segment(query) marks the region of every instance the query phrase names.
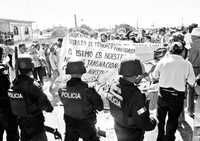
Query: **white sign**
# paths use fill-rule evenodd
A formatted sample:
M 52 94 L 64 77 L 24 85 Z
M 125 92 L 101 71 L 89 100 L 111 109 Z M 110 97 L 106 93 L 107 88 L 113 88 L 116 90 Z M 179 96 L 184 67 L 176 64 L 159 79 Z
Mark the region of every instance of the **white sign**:
M 113 75 L 113 72 L 117 72 L 116 70 L 119 68 L 120 62 L 124 57 L 133 57 L 137 56 L 140 58 L 141 55 L 143 61 L 145 61 L 145 57 L 146 55 L 146 59 L 153 59 L 153 51 L 159 47 L 160 47 L 160 44 L 149 44 L 133 43 L 130 41 L 117 41 L 119 40 L 105 42 L 105 43 L 95 39 L 92 39 L 84 37 L 70 36 L 65 36 L 61 50 L 61 51 L 59 63 L 61 75 L 64 72 L 66 64 L 70 58 L 77 58 L 83 60 L 85 63 L 86 68 L 88 74 L 92 74 L 98 76 L 102 74 L 109 73 L 110 71 Z

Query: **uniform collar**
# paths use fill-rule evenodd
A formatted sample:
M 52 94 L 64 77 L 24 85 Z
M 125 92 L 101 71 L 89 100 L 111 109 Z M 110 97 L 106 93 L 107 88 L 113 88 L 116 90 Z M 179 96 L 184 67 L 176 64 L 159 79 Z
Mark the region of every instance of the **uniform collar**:
M 179 59 L 184 60 L 184 59 L 181 55 L 171 54 L 172 57 L 176 59 Z
M 127 86 L 135 86 L 134 83 L 132 83 L 128 81 L 123 78 L 120 78 L 119 80 L 120 84 Z
M 72 78 L 67 82 L 67 86 L 74 86 L 76 85 L 87 84 L 85 83 L 80 79 L 82 78 Z

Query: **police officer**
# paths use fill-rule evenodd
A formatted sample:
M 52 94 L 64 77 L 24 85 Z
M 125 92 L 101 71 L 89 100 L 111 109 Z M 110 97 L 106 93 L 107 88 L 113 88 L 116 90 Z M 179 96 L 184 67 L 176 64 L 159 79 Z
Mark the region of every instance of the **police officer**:
M 193 69 L 191 63 L 187 60 L 184 59 L 185 53 L 185 44 L 181 42 L 174 42 L 173 44 L 172 42 L 170 49 L 170 53 L 160 60 L 157 65 L 153 73 L 154 78 L 159 80 L 159 93 L 158 102 L 157 117 L 159 121 L 158 126 L 158 134 L 157 141 L 174 141 L 175 139 L 175 133 L 178 126 L 178 119 L 182 111 L 183 107 L 184 100 L 186 87 L 185 86 L 187 82 L 190 86 L 193 86 L 195 81 L 195 77 Z M 168 115 L 168 120 L 166 124 L 165 123 L 166 115 Z M 165 124 L 166 126 L 166 131 L 165 128 Z
M 18 141 L 19 139 L 18 131 L 17 120 L 15 116 L 13 115 L 10 107 L 10 103 L 8 95 L 8 90 L 10 86 L 9 77 L 7 73 L 9 67 L 3 64 L 2 65 L 3 53 L 3 49 L 4 48 L 0 47 L 0 141 L 3 141 L 3 134 L 5 129 L 7 136 L 7 141 Z
M 141 141 L 143 140 L 145 131 L 149 131 L 154 129 L 156 125 L 156 121 L 154 118 L 150 118 L 150 116 L 145 94 L 141 93 L 141 91 L 140 91 L 135 83 L 136 82 L 139 75 L 142 75 L 142 67 L 141 62 L 137 59 L 127 59 L 122 61 L 120 66 L 119 73 L 119 75 L 123 76 L 120 78 L 119 77 L 119 81 L 112 85 L 108 93 L 107 98 L 109 102 L 110 106 L 111 114 L 114 118 L 114 127 L 118 140 L 119 141 Z
M 47 137 L 45 133 L 44 122 L 44 117 L 42 111 L 51 112 L 52 112 L 53 108 L 50 103 L 50 102 L 47 97 L 43 92 L 40 86 L 32 77 L 32 73 L 34 66 L 30 57 L 31 56 L 24 56 L 23 58 L 19 58 L 18 61 L 18 66 L 20 75 L 19 75 L 17 79 L 14 80 L 12 90 L 9 90 L 9 94 L 13 113 L 18 116 L 20 129 L 21 129 L 21 141 L 47 141 Z
M 96 114 L 97 110 L 99 111 L 103 110 L 103 102 L 100 95 L 96 92 L 94 88 L 89 88 L 87 83 L 86 83 L 81 80 L 82 74 L 86 73 L 86 69 L 83 62 L 78 60 L 72 60 L 67 63 L 66 71 L 66 75 L 67 74 L 71 75 L 71 79 L 67 82 L 66 87 L 62 89 L 59 89 L 59 95 L 63 104 L 64 104 L 64 118 L 66 126 L 65 141 L 78 141 L 79 137 L 83 139 L 85 141 L 99 141 L 99 138 L 97 137 L 95 125 L 96 123 Z

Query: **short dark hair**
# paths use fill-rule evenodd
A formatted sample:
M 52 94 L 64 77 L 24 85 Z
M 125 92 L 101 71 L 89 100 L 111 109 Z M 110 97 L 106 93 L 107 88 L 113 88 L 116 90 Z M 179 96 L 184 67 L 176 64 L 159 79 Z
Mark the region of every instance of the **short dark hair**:
M 62 43 L 63 42 L 63 38 L 58 38 L 58 40 L 57 41 Z
M 178 55 L 182 55 L 181 54 L 185 49 L 185 44 L 184 44 L 181 42 L 174 42 L 172 45 L 171 50 L 170 48 L 170 53 Z
M 19 44 L 19 48 L 25 47 L 25 44 Z

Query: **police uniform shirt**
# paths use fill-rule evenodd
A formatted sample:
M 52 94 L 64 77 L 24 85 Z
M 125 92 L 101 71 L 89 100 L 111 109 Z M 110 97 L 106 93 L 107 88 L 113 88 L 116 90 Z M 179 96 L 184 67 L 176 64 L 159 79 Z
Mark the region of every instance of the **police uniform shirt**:
M 109 102 L 111 113 L 115 120 L 115 122 L 123 127 L 132 128 L 136 127 L 139 129 L 147 131 L 152 130 L 153 130 L 156 125 L 156 121 L 155 120 L 150 118 L 149 116 L 149 112 L 146 101 L 146 96 L 140 92 L 140 90 L 134 84 L 127 81 L 121 78 L 120 77 L 119 84 L 115 83 L 117 84 L 112 85 L 107 96 L 107 98 Z
M 88 85 L 84 82 L 80 80 L 82 79 L 77 78 L 73 78 L 67 82 L 67 87 L 59 90 L 58 92 L 62 102 L 64 105 L 64 111 L 65 115 L 67 115 L 73 118 L 80 119 L 96 118 L 96 110 L 101 111 L 103 108 L 103 102 L 100 95 L 98 95 L 96 91 L 92 88 L 88 88 Z
M 159 79 L 159 86 L 165 88 L 169 88 L 169 87 L 173 88 L 178 91 L 185 91 L 185 86 L 186 82 L 193 86 L 195 82 L 195 76 L 194 71 L 192 67 L 192 64 L 187 60 L 185 60 L 182 56 L 171 54 L 169 54 L 159 61 L 153 73 L 153 77 L 157 79 Z

